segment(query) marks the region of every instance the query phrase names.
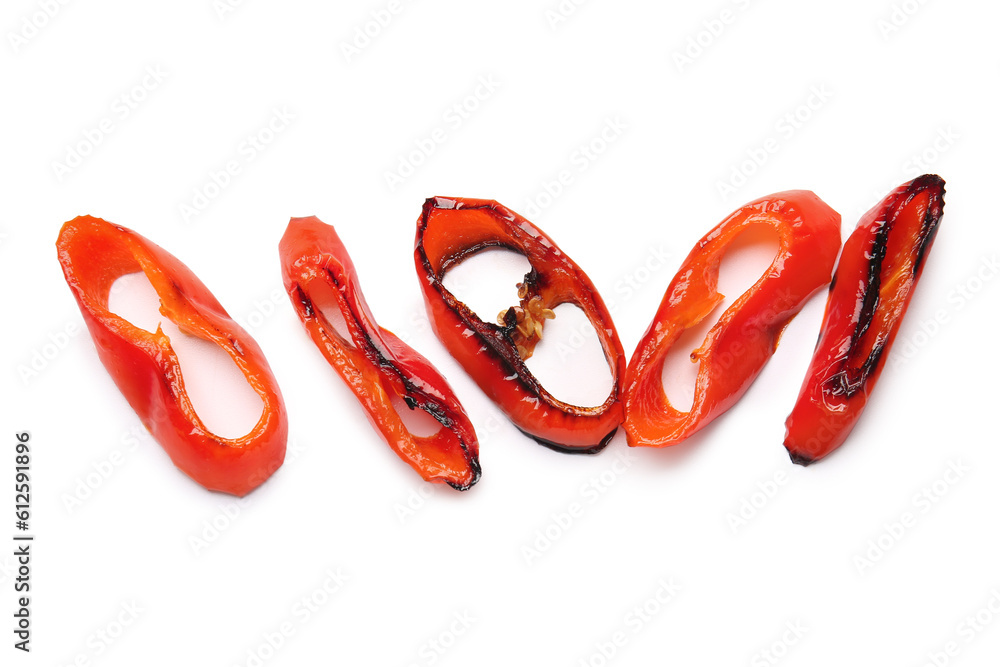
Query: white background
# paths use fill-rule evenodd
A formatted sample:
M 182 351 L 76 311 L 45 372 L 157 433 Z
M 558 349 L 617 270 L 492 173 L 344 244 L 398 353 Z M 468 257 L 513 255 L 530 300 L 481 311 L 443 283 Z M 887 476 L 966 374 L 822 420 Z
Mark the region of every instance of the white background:
M 10 0 L 3 8 L 0 236 L 3 474 L 10 506 L 14 432 L 30 429 L 33 447 L 33 652 L 12 650 L 12 547 L 1 548 L 3 664 L 248 665 L 342 664 L 763 665 L 772 649 L 782 665 L 922 664 L 954 640 L 949 665 L 983 665 L 1000 653 L 1000 619 L 987 609 L 979 632 L 964 624 L 1000 592 L 996 433 L 996 206 L 998 13 L 994 3 L 897 1 L 668 3 L 592 0 L 554 23 L 552 2 L 403 1 L 389 23 L 350 59 L 343 49 L 386 3 L 247 2 L 222 15 L 212 2 L 69 2 L 46 19 L 34 0 Z M 791 465 L 780 442 L 818 331 L 823 304 L 817 296 L 787 330 L 777 353 L 741 402 L 703 433 L 670 450 L 628 451 L 621 433 L 598 457 L 565 456 L 519 435 L 447 354 L 426 325 L 412 263 L 413 226 L 425 196 L 491 197 L 529 216 L 586 270 L 610 303 L 627 354 L 635 348 L 680 260 L 703 234 L 743 202 L 783 189 L 810 188 L 842 214 L 845 236 L 863 212 L 892 188 L 927 170 L 948 180 L 944 221 L 893 353 L 863 420 L 843 449 L 808 470 Z M 99 362 L 55 258 L 54 243 L 61 223 L 86 212 L 135 229 L 185 261 L 262 345 L 284 393 L 292 426 L 288 462 L 245 501 L 207 492 L 180 473 L 149 438 Z M 405 337 L 445 373 L 480 432 L 483 479 L 468 493 L 427 486 L 379 440 L 352 396 L 310 343 L 280 289 L 276 244 L 289 217 L 314 214 L 335 225 L 355 259 L 366 295 L 381 324 Z M 189 376 L 206 386 L 205 411 L 243 410 L 220 374 L 192 364 Z M 385 178 L 439 127 L 444 142 L 393 190 Z M 231 159 L 241 170 L 194 216 L 182 212 Z M 266 127 L 276 108 L 295 116 L 251 161 L 243 143 Z M 624 128 L 595 160 L 579 153 L 610 121 Z M 570 358 L 563 366 L 578 388 L 598 382 L 599 370 Z M 563 169 L 570 181 L 555 198 L 540 196 Z M 726 198 L 719 191 L 735 171 L 753 172 Z M 88 154 L 68 173 L 56 166 L 81 146 Z M 329 596 L 320 587 L 337 570 L 349 580 Z M 264 642 L 284 625 L 293 631 L 274 652 Z M 574 502 L 583 510 L 567 529 L 555 522 Z M 680 588 L 670 602 L 656 602 L 662 579 Z M 3 541 L 13 533 L 13 507 L 0 511 Z M 761 505 L 743 526 L 731 520 L 751 500 Z M 760 274 L 767 248 L 742 253 Z M 887 531 L 908 512 L 915 521 L 895 538 Z M 968 469 L 952 483 L 941 482 L 952 463 Z M 111 132 L 86 145 L 104 118 Z M 934 503 L 916 497 L 938 481 Z M 451 108 L 463 102 L 476 109 L 463 118 Z M 303 596 L 325 602 L 306 615 Z

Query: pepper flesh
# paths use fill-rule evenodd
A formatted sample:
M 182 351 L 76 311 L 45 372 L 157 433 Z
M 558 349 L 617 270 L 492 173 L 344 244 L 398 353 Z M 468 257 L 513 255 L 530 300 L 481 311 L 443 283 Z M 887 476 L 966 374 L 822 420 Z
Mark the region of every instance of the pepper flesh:
M 459 490 L 466 490 L 477 482 L 481 474 L 478 456 L 478 443 L 473 426 L 447 382 L 430 362 L 390 332 L 376 323 L 358 284 L 356 270 L 346 249 L 333 227 L 314 217 L 292 218 L 279 246 L 284 284 L 294 307 L 313 341 L 358 399 L 372 424 L 394 451 L 427 481 L 444 482 Z M 423 437 L 416 436 L 407 427 L 391 402 L 393 396 L 401 398 L 411 410 L 423 410 L 442 425 L 436 434 Z M 320 307 L 324 297 L 330 297 L 343 318 L 350 341 L 339 333 Z
M 519 215 L 491 200 L 436 197 L 426 200 L 418 222 L 414 257 L 431 325 L 440 340 L 480 387 L 520 430 L 542 444 L 561 451 L 587 453 L 599 452 L 612 438 L 621 421 L 621 380 L 624 370 L 624 352 L 608 310 L 590 279 L 546 234 Z M 553 309 L 566 302 L 580 307 L 595 329 L 613 376 L 613 389 L 600 407 L 580 407 L 558 400 L 544 389 L 525 364 L 541 336 L 545 320 L 551 318 Z M 447 271 L 477 252 L 492 248 L 505 248 L 525 255 L 532 267 L 518 287 L 520 304 L 501 313 L 498 324 L 483 321 L 442 284 Z
M 751 202 L 730 215 L 697 243 L 671 282 L 655 316 L 630 361 L 625 378 L 625 430 L 629 446 L 665 447 L 681 442 L 730 408 L 745 392 L 776 349 L 782 330 L 813 294 L 829 281 L 840 243 L 840 216 L 810 191 L 780 192 Z M 720 265 L 726 249 L 740 233 L 754 225 L 766 225 L 777 231 L 779 248 L 772 263 L 758 281 L 728 307 L 690 358 L 699 365 L 691 410 L 682 412 L 671 405 L 664 390 L 662 376 L 666 355 L 684 332 L 706 318 L 725 298 L 717 290 Z
M 177 258 L 132 230 L 89 216 L 81 216 L 64 224 L 57 240 L 58 257 L 66 280 L 78 304 L 100 358 L 117 386 L 155 439 L 164 447 L 175 465 L 207 489 L 243 496 L 261 484 L 282 465 L 285 453 L 288 428 L 285 408 L 276 382 L 259 346 L 228 314 L 200 280 Z M 259 421 L 247 435 L 233 439 L 220 437 L 209 431 L 198 417 L 187 394 L 179 362 L 168 337 L 158 327 L 156 333 L 147 332 L 108 310 L 111 286 L 121 276 L 142 271 L 160 297 L 160 312 L 187 333 L 218 345 L 227 352 L 265 405 Z
M 879 377 L 923 269 L 924 260 L 933 243 L 943 211 L 944 181 L 937 175 L 924 175 L 897 188 L 861 218 L 855 230 L 845 243 L 830 290 L 819 340 L 796 404 L 786 422 L 785 446 L 794 462 L 807 465 L 821 459 L 842 445 L 856 424 Z

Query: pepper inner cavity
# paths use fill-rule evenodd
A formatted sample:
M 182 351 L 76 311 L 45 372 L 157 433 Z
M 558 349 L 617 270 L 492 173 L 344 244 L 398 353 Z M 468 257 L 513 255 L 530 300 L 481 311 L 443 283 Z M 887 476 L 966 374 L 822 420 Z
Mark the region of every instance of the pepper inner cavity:
M 712 308 L 697 324 L 685 329 L 665 354 L 661 375 L 664 393 L 671 407 L 677 411 L 687 413 L 693 408 L 698 377 L 701 370 L 701 357 L 706 337 L 729 307 L 764 276 L 775 260 L 780 249 L 780 238 L 775 228 L 767 224 L 748 224 L 738 231 L 721 251 L 715 288 L 716 293 L 723 297 L 716 304 L 698 303 L 691 308 Z M 720 350 L 721 362 L 732 364 L 738 353 L 731 350 Z
M 161 298 L 145 273 L 138 272 L 120 276 L 110 288 L 108 310 L 137 327 L 154 334 L 160 327 L 177 357 L 186 392 L 195 412 L 205 427 L 215 435 L 224 438 L 236 439 L 247 435 L 258 423 L 264 411 L 264 403 L 230 355 L 217 344 L 184 332 L 173 322 L 160 312 Z
M 533 287 L 539 276 L 525 254 L 509 248 L 493 246 L 475 251 L 449 267 L 441 278 L 443 285 L 456 299 L 475 313 L 486 324 L 492 319 L 488 314 L 500 312 L 495 321 L 513 341 L 514 345 L 520 345 L 519 353 L 523 360 L 528 357 L 540 337 L 545 316 L 540 307 L 545 304 L 540 299 L 531 305 L 532 297 L 538 293 Z M 511 307 L 510 303 L 514 300 L 511 287 L 516 284 L 518 305 Z
M 429 413 L 417 407 L 411 407 L 402 396 L 391 389 L 387 389 L 392 407 L 409 433 L 416 438 L 425 438 L 437 435 L 442 430 L 442 424 Z

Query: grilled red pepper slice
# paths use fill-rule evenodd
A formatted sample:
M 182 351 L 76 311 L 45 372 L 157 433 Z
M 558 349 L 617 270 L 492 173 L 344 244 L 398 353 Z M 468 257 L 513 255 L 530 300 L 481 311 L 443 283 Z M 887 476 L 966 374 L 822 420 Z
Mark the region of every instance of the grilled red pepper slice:
M 810 191 L 786 191 L 755 200 L 730 215 L 697 243 L 671 282 L 653 320 L 631 358 L 625 378 L 625 429 L 629 445 L 661 447 L 677 444 L 729 409 L 743 394 L 775 351 L 782 331 L 813 293 L 829 282 L 840 243 L 840 216 Z M 662 373 L 667 353 L 684 331 L 698 324 L 714 310 L 725 297 L 717 292 L 720 263 L 727 248 L 742 231 L 753 225 L 768 225 L 778 233 L 779 249 L 766 273 L 725 311 L 690 358 L 699 364 L 692 408 L 686 412 L 671 406 L 663 388 Z
M 286 413 L 277 384 L 259 346 L 228 314 L 200 280 L 177 258 L 132 230 L 89 216 L 81 216 L 64 224 L 57 240 L 58 259 L 103 363 L 119 389 L 156 440 L 164 447 L 176 466 L 206 488 L 242 496 L 261 485 L 284 461 L 288 427 Z M 167 336 L 159 328 L 155 334 L 139 328 L 108 310 L 110 288 L 120 276 L 143 271 L 161 300 L 160 312 L 185 332 L 220 346 L 228 353 L 265 405 L 260 419 L 247 435 L 232 440 L 209 432 L 197 415 L 186 392 L 178 359 Z
M 937 175 L 924 175 L 897 188 L 861 218 L 855 230 L 845 243 L 828 297 L 820 338 L 796 404 L 786 422 L 785 446 L 794 462 L 807 465 L 823 458 L 843 443 L 857 422 L 877 381 L 923 268 L 924 260 L 934 240 L 943 211 L 944 181 Z
M 334 228 L 315 217 L 292 218 L 279 246 L 284 284 L 294 307 L 313 341 L 358 399 L 371 422 L 394 451 L 427 481 L 444 482 L 459 490 L 466 490 L 477 482 L 481 473 L 478 457 L 478 443 L 473 426 L 447 382 L 430 362 L 390 332 L 376 323 L 359 287 L 355 267 Z M 395 396 L 401 398 L 411 410 L 422 410 L 438 421 L 442 428 L 433 435 L 419 438 L 407 428 L 390 399 Z M 320 308 L 327 304 L 335 306 L 341 312 L 350 340 L 342 336 Z
M 522 432 L 544 445 L 561 451 L 595 453 L 610 441 L 621 421 L 620 395 L 625 356 L 609 312 L 590 279 L 546 234 L 522 217 L 494 201 L 439 197 L 426 200 L 417 225 L 415 261 L 429 317 L 437 336 L 466 371 Z M 565 302 L 579 306 L 594 327 L 613 375 L 613 388 L 602 406 L 581 408 L 558 400 L 543 388 L 524 363 L 541 337 L 545 319 L 553 317 L 552 309 Z M 501 312 L 498 325 L 483 321 L 442 284 L 447 271 L 477 252 L 492 248 L 505 248 L 525 255 L 532 267 L 519 286 L 520 305 Z

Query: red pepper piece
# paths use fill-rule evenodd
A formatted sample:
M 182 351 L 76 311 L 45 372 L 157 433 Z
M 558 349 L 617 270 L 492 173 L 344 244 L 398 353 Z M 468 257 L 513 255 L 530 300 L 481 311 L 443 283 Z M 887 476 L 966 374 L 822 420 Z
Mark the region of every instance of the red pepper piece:
M 359 400 L 369 419 L 392 449 L 427 481 L 444 482 L 459 490 L 466 490 L 477 482 L 481 473 L 478 457 L 478 443 L 473 426 L 447 382 L 430 362 L 390 332 L 376 323 L 359 287 L 355 267 L 335 229 L 315 217 L 292 218 L 279 246 L 284 284 L 296 311 L 316 345 Z M 401 398 L 411 410 L 422 409 L 441 424 L 441 429 L 432 436 L 419 437 L 410 432 L 390 401 L 393 396 Z M 343 316 L 350 339 L 343 338 L 319 307 L 331 300 Z
M 590 279 L 546 234 L 522 217 L 494 201 L 439 197 L 426 200 L 417 226 L 415 261 L 430 320 L 438 337 L 466 371 L 522 432 L 544 445 L 562 451 L 589 453 L 598 452 L 610 441 L 621 421 L 621 379 L 624 369 L 624 353 L 609 312 Z M 560 401 L 545 390 L 524 363 L 541 337 L 545 319 L 554 317 L 552 309 L 565 302 L 579 306 L 595 329 L 613 374 L 613 389 L 602 405 L 595 407 L 579 407 Z M 520 304 L 501 313 L 497 324 L 484 322 L 442 284 L 446 271 L 477 252 L 491 248 L 505 248 L 523 254 L 533 267 L 518 286 Z
M 782 331 L 813 293 L 829 282 L 840 243 L 840 216 L 810 191 L 781 192 L 750 202 L 726 218 L 695 246 L 668 287 L 656 315 L 631 358 L 625 378 L 625 429 L 629 445 L 659 447 L 674 445 L 692 435 L 734 405 L 752 383 L 776 349 Z M 662 372 L 667 353 L 685 331 L 699 323 L 713 311 L 725 297 L 717 292 L 720 263 L 727 248 L 741 232 L 753 225 L 768 225 L 778 233 L 779 249 L 766 273 L 725 311 L 690 358 L 699 364 L 692 408 L 684 413 L 671 405 L 663 389 Z
M 924 260 L 934 240 L 943 211 L 944 181 L 937 175 L 924 175 L 897 188 L 861 218 L 855 230 L 845 243 L 829 294 L 820 337 L 808 372 L 795 406 L 786 422 L 785 446 L 794 462 L 807 465 L 823 458 L 842 444 L 856 424 L 878 379 L 922 271 Z
M 57 240 L 59 261 L 94 342 L 101 361 L 146 428 L 165 449 L 177 467 L 206 488 L 242 496 L 259 486 L 279 468 L 284 459 L 288 429 L 286 413 L 277 384 L 259 346 L 228 314 L 200 280 L 177 258 L 132 230 L 89 216 L 81 216 L 64 224 Z M 110 288 L 119 277 L 142 270 L 161 299 L 160 312 L 185 332 L 220 346 L 229 354 L 265 405 L 259 421 L 247 435 L 232 440 L 210 433 L 196 414 L 185 388 L 179 362 L 167 336 L 159 328 L 155 334 L 139 328 L 108 310 Z

